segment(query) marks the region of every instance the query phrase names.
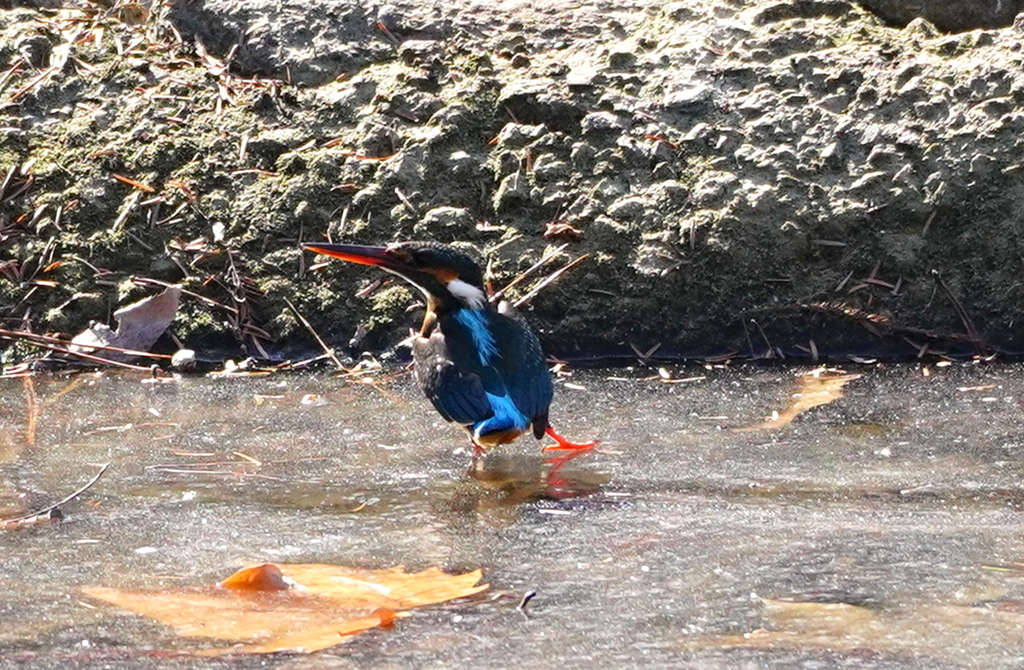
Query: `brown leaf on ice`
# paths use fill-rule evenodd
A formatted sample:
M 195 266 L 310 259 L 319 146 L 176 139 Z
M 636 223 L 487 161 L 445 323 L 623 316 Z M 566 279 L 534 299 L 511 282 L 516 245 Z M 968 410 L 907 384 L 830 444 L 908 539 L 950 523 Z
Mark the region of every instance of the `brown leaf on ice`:
M 158 295 L 149 297 L 115 311 L 114 316 L 119 324 L 116 330 L 104 324 L 94 324 L 72 339 L 71 350 L 86 353 L 94 352 L 94 346 L 114 347 L 137 351 L 147 351 L 160 337 L 175 317 L 179 303 L 181 288 L 177 286 L 170 286 Z M 97 355 L 113 360 L 122 361 L 130 357 L 120 353 L 102 349 Z
M 294 582 L 285 578 L 280 568 L 273 564 L 263 564 L 241 569 L 220 583 L 221 587 L 242 591 L 263 591 L 286 590 L 294 586 Z
M 859 374 L 846 374 L 836 370 L 824 368 L 820 368 L 800 375 L 797 389 L 792 395 L 792 402 L 783 412 L 774 412 L 770 420 L 751 426 L 735 429 L 741 432 L 781 427 L 791 422 L 798 416 L 809 409 L 830 403 L 843 396 L 846 384 L 863 376 Z
M 202 654 L 295 652 L 308 653 L 344 642 L 347 636 L 375 627 L 391 627 L 397 619 L 408 615 L 404 610 L 468 596 L 486 589 L 488 585 L 477 585 L 482 575 L 479 570 L 459 575 L 449 575 L 434 568 L 410 575 L 399 567 L 381 570 L 364 570 L 324 564 L 264 565 L 244 569 L 227 578 L 217 587 L 168 591 L 133 591 L 96 587 L 84 588 L 85 594 L 152 618 L 173 627 L 179 635 L 219 639 L 238 643 L 234 647 L 203 650 Z
M 834 651 L 868 650 L 877 653 L 912 655 L 922 660 L 922 667 L 927 667 L 926 657 L 940 658 L 945 662 L 968 667 L 986 667 L 985 659 L 1019 654 L 1024 645 L 1024 614 L 995 610 L 985 606 L 948 605 L 930 605 L 894 610 L 878 610 L 841 603 L 790 602 L 761 599 L 764 610 L 764 626 L 747 634 L 698 637 L 688 641 L 683 645 L 686 650 L 729 649 L 828 649 Z

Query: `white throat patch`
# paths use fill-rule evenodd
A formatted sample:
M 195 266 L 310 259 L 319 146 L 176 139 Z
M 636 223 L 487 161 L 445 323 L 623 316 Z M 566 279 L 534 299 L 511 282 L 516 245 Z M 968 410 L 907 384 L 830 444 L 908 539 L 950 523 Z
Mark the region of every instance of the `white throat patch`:
M 455 279 L 447 283 L 447 288 L 451 293 L 455 297 L 468 307 L 474 309 L 483 307 L 486 303 L 486 296 L 482 290 L 466 282 L 459 279 Z

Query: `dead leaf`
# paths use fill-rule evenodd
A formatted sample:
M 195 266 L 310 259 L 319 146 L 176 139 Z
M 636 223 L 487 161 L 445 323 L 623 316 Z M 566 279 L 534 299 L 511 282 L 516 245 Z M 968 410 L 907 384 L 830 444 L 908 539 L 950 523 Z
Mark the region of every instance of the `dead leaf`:
M 930 605 L 892 610 L 878 610 L 841 603 L 791 602 L 761 599 L 764 610 L 764 627 L 742 635 L 705 636 L 690 640 L 682 646 L 687 650 L 710 649 L 828 649 L 834 651 L 867 650 L 871 652 L 940 658 L 946 662 L 969 667 L 992 667 L 985 660 L 1019 655 L 1024 647 L 1024 614 L 964 605 Z
M 140 26 L 146 23 L 150 15 L 149 9 L 144 4 L 128 2 L 116 6 L 118 18 L 125 24 L 135 26 Z
M 561 222 L 551 222 L 546 225 L 545 231 L 543 234 L 544 238 L 550 240 L 560 240 L 574 242 L 579 242 L 583 237 L 583 231 L 567 223 Z
M 379 626 L 383 628 L 392 628 L 400 615 L 392 609 L 382 607 L 374 611 L 373 614 L 377 616 L 380 620 Z
M 201 654 L 295 652 L 308 653 L 344 642 L 347 636 L 375 627 L 391 627 L 398 618 L 408 616 L 407 609 L 468 596 L 486 589 L 488 585 L 476 585 L 482 576 L 479 570 L 459 575 L 449 575 L 434 567 L 411 575 L 399 567 L 381 570 L 364 570 L 324 564 L 304 564 L 282 565 L 265 564 L 244 569 L 227 578 L 217 587 L 169 591 L 134 591 L 97 587 L 83 588 L 86 594 L 170 625 L 182 636 L 211 638 L 236 642 L 238 646 L 205 650 Z
M 104 324 L 94 324 L 72 339 L 71 350 L 86 353 L 94 352 L 94 346 L 114 347 L 138 351 L 147 351 L 155 343 L 168 327 L 176 314 L 182 289 L 177 286 L 170 286 L 161 293 L 142 300 L 115 311 L 114 315 L 119 327 L 115 330 Z M 109 359 L 122 361 L 131 357 L 117 352 L 104 350 L 99 355 Z
M 774 412 L 770 420 L 751 426 L 735 429 L 739 432 L 759 430 L 784 426 L 791 422 L 802 413 L 812 408 L 830 403 L 842 397 L 847 383 L 860 378 L 862 374 L 847 374 L 837 370 L 819 368 L 807 373 L 801 374 L 797 391 L 792 394 L 792 403 L 782 412 Z
M 221 587 L 243 591 L 262 591 L 285 590 L 292 588 L 295 584 L 284 577 L 280 568 L 273 564 L 262 564 L 240 570 L 220 583 Z

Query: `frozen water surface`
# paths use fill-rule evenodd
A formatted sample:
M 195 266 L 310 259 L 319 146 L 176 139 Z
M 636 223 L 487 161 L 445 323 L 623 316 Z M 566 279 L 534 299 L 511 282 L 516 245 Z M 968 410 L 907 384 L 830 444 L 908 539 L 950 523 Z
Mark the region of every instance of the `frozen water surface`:
M 568 464 L 549 487 L 539 444 L 528 438 L 502 448 L 471 474 L 468 438 L 436 415 L 405 374 L 389 375 L 371 384 L 323 375 L 143 383 L 140 377 L 112 374 L 0 380 L 0 508 L 7 517 L 48 506 L 90 479 L 100 462 L 112 464 L 96 486 L 63 507 L 66 521 L 0 531 L 0 653 L 5 667 L 600 668 L 1016 668 L 1024 665 L 1024 437 L 1021 432 L 1024 367 L 957 363 L 947 366 L 864 367 L 833 402 L 809 409 L 782 426 L 807 369 L 750 367 L 672 369 L 673 384 L 646 370 L 577 371 L 561 380 L 551 419 L 570 439 L 602 439 L 599 449 Z M 81 586 L 159 588 L 213 583 L 249 562 L 322 562 L 364 567 L 442 568 L 451 572 L 482 568 L 491 589 L 475 599 L 419 610 L 390 630 L 374 630 L 319 654 L 197 659 L 187 653 L 212 642 L 176 637 L 169 628 L 82 595 Z M 537 592 L 523 613 L 516 608 L 528 591 Z

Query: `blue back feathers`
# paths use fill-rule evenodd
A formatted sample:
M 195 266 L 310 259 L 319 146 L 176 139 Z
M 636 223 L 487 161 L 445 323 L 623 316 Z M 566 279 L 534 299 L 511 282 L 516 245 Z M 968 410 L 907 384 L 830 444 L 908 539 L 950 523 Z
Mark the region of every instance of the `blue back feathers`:
M 488 326 L 487 310 L 483 309 L 473 309 L 466 308 L 458 310 L 453 317 L 469 330 L 476 349 L 479 355 L 481 364 L 486 366 L 491 364 L 494 358 L 499 355 L 494 336 Z
M 493 413 L 491 417 L 475 424 L 472 430 L 474 438 L 478 443 L 482 436 L 491 433 L 509 431 L 525 432 L 530 424 L 530 419 L 526 417 L 511 398 L 507 390 L 502 389 L 503 393 L 499 395 L 490 392 L 486 393 L 487 401 Z M 495 338 L 490 326 L 487 309 L 462 308 L 454 314 L 454 318 L 469 331 L 481 365 L 491 367 L 500 355 Z

